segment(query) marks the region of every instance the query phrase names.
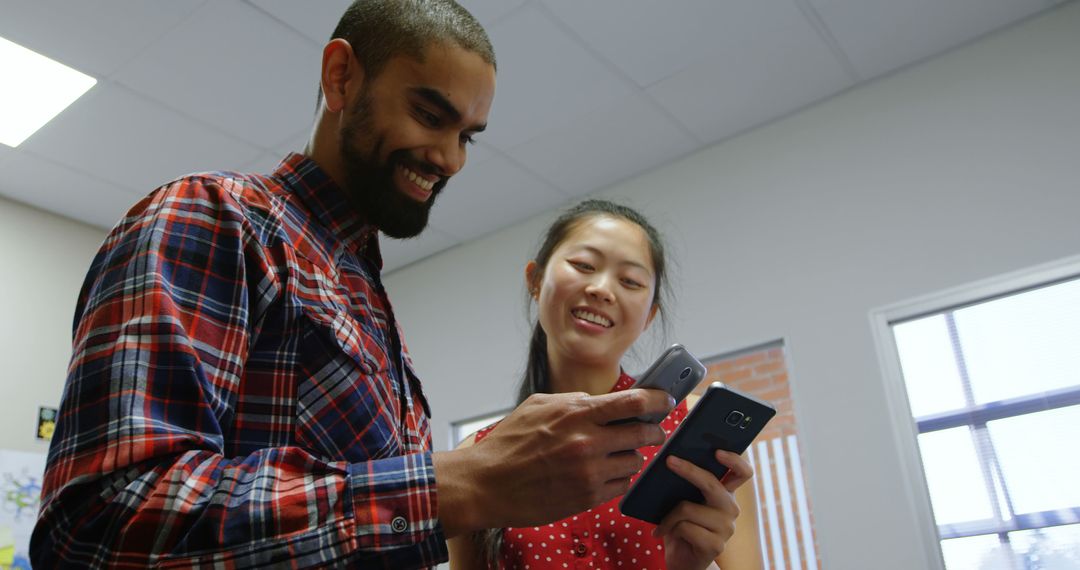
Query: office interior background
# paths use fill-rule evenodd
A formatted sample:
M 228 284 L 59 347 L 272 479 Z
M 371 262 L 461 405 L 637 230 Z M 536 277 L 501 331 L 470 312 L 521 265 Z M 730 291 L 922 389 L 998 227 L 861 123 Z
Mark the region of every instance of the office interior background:
M 718 379 L 761 358 L 782 361 L 764 373 L 781 376 L 796 438 L 760 449 L 757 484 L 770 477 L 773 528 L 761 530 L 770 568 L 1073 568 L 1080 563 L 1080 485 L 1076 485 L 1074 443 L 1080 435 L 1080 289 L 1080 3 L 1045 0 L 860 1 L 856 0 L 672 1 L 473 0 L 463 2 L 489 29 L 499 60 L 497 95 L 488 130 L 434 208 L 431 229 L 415 241 L 385 241 L 386 284 L 434 412 L 435 447 L 447 449 L 455 427 L 511 407 L 529 332 L 522 267 L 556 211 L 588 195 L 617 199 L 644 211 L 668 238 L 676 265 L 669 332 L 644 338 L 626 369 L 641 371 L 666 343 L 679 342 L 707 361 Z M 96 78 L 89 91 L 17 147 L 0 145 L 0 335 L 6 410 L 0 417 L 0 448 L 7 457 L 42 456 L 48 447 L 37 431 L 41 407 L 56 407 L 63 389 L 76 296 L 90 260 L 113 223 L 144 194 L 173 177 L 199 170 L 270 170 L 286 152 L 302 150 L 313 118 L 321 46 L 347 2 L 263 0 L 102 1 L 0 0 L 0 36 Z M 777 461 L 798 463 L 798 478 L 776 471 Z M 971 491 L 958 504 L 955 489 Z

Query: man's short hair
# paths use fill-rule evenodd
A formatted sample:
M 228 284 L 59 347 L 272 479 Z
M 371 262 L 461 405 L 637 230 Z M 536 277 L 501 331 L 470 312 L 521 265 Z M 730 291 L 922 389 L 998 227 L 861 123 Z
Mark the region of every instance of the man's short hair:
M 330 39 L 342 38 L 348 41 L 369 78 L 377 76 L 392 57 L 404 54 L 422 60 L 426 48 L 434 42 L 454 43 L 466 50 L 478 53 L 486 63 L 496 66 L 494 50 L 485 30 L 472 14 L 453 0 L 355 0 L 343 14 Z

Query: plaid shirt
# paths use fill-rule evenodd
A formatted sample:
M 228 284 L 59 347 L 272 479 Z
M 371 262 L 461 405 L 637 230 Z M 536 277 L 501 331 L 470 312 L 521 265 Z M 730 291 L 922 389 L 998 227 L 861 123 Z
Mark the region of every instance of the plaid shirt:
M 134 207 L 109 235 L 92 264 L 77 305 L 72 358 L 43 486 L 42 509 L 30 546 L 35 567 L 212 567 L 216 568 L 342 566 L 397 569 L 431 566 L 446 559 L 446 544 L 438 516 L 427 407 L 381 282 L 377 230 L 362 223 L 339 189 L 312 160 L 293 153 L 269 176 L 214 173 L 188 176 L 158 189 Z

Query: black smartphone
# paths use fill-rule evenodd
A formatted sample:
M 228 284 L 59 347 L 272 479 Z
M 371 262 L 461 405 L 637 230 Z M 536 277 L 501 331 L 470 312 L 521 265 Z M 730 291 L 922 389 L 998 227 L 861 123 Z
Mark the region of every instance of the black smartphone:
M 680 501 L 705 502 L 702 493 L 691 483 L 668 469 L 666 459 L 669 454 L 688 461 L 711 472 L 719 478 L 727 472 L 727 468 L 715 459 L 715 450 L 721 449 L 742 454 L 776 412 L 774 407 L 766 402 L 735 390 L 718 382 L 710 385 L 702 397 L 652 460 L 622 499 L 619 506 L 621 513 L 657 525 Z
M 706 368 L 702 363 L 680 344 L 673 344 L 640 376 L 632 388 L 643 388 L 658 389 L 668 393 L 675 399 L 676 404 L 680 403 L 702 380 L 706 374 Z M 634 420 L 651 423 L 658 423 L 663 420 L 666 414 L 641 415 L 626 421 Z

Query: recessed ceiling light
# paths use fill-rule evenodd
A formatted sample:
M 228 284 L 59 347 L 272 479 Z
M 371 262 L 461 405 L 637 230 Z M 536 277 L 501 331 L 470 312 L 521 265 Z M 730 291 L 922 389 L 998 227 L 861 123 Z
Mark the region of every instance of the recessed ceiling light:
M 0 36 L 0 69 L 4 77 L 4 88 L 0 90 L 0 143 L 14 148 L 80 97 L 96 83 L 96 79 L 5 39 Z

